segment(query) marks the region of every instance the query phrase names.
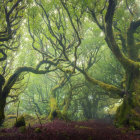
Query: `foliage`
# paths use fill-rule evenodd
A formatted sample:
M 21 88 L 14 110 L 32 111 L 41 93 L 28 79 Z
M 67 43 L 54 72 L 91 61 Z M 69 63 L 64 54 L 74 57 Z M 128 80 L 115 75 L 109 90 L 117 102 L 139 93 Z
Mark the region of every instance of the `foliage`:
M 70 139 L 75 140 L 79 139 L 83 140 L 90 139 L 102 139 L 106 140 L 110 139 L 117 140 L 124 140 L 126 139 L 131 140 L 135 140 L 136 138 L 136 136 L 135 135 L 122 133 L 111 125 L 107 123 L 100 121 L 102 120 L 96 121 L 91 121 L 75 122 L 71 122 L 67 123 L 63 121 L 57 120 L 54 121 L 43 125 L 43 127 L 42 127 L 38 125 L 30 127 L 32 128 L 27 128 L 25 132 L 24 133 L 20 132 L 19 131 L 17 128 L 5 129 L 0 130 L 1 133 L 0 138 L 0 139 L 5 140 L 11 138 L 14 140 L 18 139 L 17 138 L 17 137 L 21 139 L 31 139 L 35 140 L 40 139 L 57 139 L 55 140 L 64 139 Z M 34 131 L 39 131 L 39 133 Z
M 37 133 L 40 133 L 41 131 L 41 129 L 39 128 L 35 128 L 35 130 L 33 130 Z
M 19 132 L 22 133 L 24 133 L 26 130 L 26 126 L 20 126 L 19 128 Z

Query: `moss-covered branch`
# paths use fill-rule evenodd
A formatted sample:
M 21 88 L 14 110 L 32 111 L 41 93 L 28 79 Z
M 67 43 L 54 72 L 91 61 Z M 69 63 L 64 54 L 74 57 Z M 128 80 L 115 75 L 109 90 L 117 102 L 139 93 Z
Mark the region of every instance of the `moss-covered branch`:
M 0 42 L 9 41 L 7 40 L 12 39 L 12 35 L 15 33 L 18 28 L 16 28 L 16 25 L 19 25 L 20 19 L 21 21 L 21 16 L 18 16 L 16 15 L 26 7 L 22 6 L 24 7 L 19 7 L 20 3 L 24 0 L 19 0 L 15 1 L 11 1 L 13 4 L 14 5 L 10 8 L 8 4 L 8 2 L 4 2 L 4 1 L 2 2 L 4 6 L 0 9 L 4 9 L 5 23 L 6 23 L 5 26 L 5 30 L 0 32 Z M 11 24 L 15 21 L 18 20 L 19 21 L 15 23 L 17 24 Z M 13 16 L 10 16 L 13 14 L 14 15 L 14 19 Z M 2 13 L 2 10 L 1 11 Z M 18 12 L 15 12 L 16 11 Z
M 86 80 L 95 85 L 97 85 L 104 89 L 104 90 L 108 91 L 107 94 L 108 95 L 113 98 L 117 98 L 116 94 L 117 95 L 121 98 L 123 97 L 124 93 L 125 92 L 121 89 L 115 86 L 108 84 L 107 84 L 103 82 L 90 77 L 86 72 L 84 75 L 86 79 Z
M 82 73 L 85 77 L 87 81 L 88 81 L 94 85 L 98 85 L 99 86 L 105 90 L 108 91 L 107 94 L 108 95 L 113 98 L 117 98 L 116 94 L 117 95 L 121 98 L 124 96 L 124 91 L 121 89 L 115 86 L 108 84 L 105 83 L 101 81 L 95 79 L 89 76 L 85 71 L 80 68 L 76 66 L 76 69 Z
M 38 70 L 34 68 L 30 67 L 20 67 L 13 73 L 15 74 L 11 75 L 9 79 L 5 85 L 3 89 L 2 96 L 2 97 L 6 98 L 8 95 L 12 87 L 13 86 L 20 75 L 21 73 L 26 72 L 31 72 L 37 74 L 44 74 L 51 71 L 51 70 L 48 69 L 44 70 Z

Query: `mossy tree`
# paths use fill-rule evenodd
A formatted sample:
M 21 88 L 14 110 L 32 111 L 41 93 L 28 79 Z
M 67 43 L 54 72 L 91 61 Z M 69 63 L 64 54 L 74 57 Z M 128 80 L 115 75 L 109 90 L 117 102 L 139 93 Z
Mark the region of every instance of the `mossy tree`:
M 41 22 L 37 22 L 33 26 L 29 27 L 29 31 L 31 36 L 33 40 L 33 48 L 34 48 L 45 57 L 43 58 L 48 60 L 53 59 L 55 60 L 53 61 L 57 61 L 61 62 L 56 66 L 59 68 L 64 71 L 68 73 L 74 73 L 76 69 L 85 74 L 84 70 L 88 70 L 96 61 L 96 56 L 98 53 L 99 49 L 103 43 L 104 42 L 98 43 L 99 47 L 96 46 L 95 49 L 89 50 L 90 55 L 87 61 L 86 68 L 83 68 L 82 70 L 77 67 L 80 52 L 78 52 L 78 48 L 81 47 L 82 33 L 85 30 L 82 30 L 82 22 L 84 18 L 82 18 L 85 9 L 81 9 L 81 11 L 74 11 L 75 8 L 73 7 L 69 10 L 67 7 L 65 2 L 59 0 L 54 2 L 54 1 L 46 3 L 45 1 L 40 1 L 34 0 L 36 6 L 32 7 L 30 13 L 29 24 L 32 25 L 36 19 L 37 20 Z M 52 91 L 53 98 L 51 98 L 51 102 L 52 102 L 51 106 L 54 106 L 51 108 L 56 108 L 57 105 L 54 94 L 56 92 L 55 87 Z M 51 51 L 47 48 L 49 50 L 46 50 L 45 45 L 51 46 Z M 63 112 L 66 112 L 68 104 L 69 101 L 67 100 L 68 101 L 63 109 L 66 110 Z M 117 88 L 114 86 L 110 86 L 113 87 L 115 91 Z M 37 40 L 39 42 L 40 42 L 38 47 L 37 42 Z M 53 55 L 52 56 L 53 52 L 58 52 Z M 69 68 L 73 67 L 73 69 Z M 83 57 L 82 55 L 81 58 Z M 56 109 L 51 109 L 54 110 Z
M 49 34 L 52 38 L 45 36 L 52 45 L 56 49 L 62 50 L 63 61 L 69 63 L 73 68 L 74 73 L 76 68 L 79 71 L 84 75 L 87 80 L 95 85 L 98 85 L 105 90 L 109 92 L 106 93 L 111 97 L 116 98 L 116 94 L 120 98 L 124 98 L 123 104 L 121 106 L 118 110 L 116 116 L 116 121 L 121 125 L 132 125 L 139 128 L 139 123 L 137 123 L 139 120 L 139 98 L 140 90 L 139 86 L 140 82 L 140 73 L 139 68 L 140 70 L 139 57 L 139 45 L 138 41 L 139 33 L 136 31 L 139 31 L 140 22 L 138 14 L 135 15 L 134 7 L 132 7 L 133 13 L 127 4 L 118 0 L 108 0 L 110 1 L 103 0 L 99 1 L 95 0 L 91 1 L 65 1 L 61 0 L 54 3 L 49 3 L 52 8 L 47 11 L 45 7 L 45 1 L 39 1 L 35 0 L 35 2 L 38 6 L 40 8 L 40 12 L 43 12 L 42 17 L 45 22 L 47 26 L 46 34 L 43 32 L 41 32 L 43 35 Z M 97 25 L 104 35 L 106 44 L 116 58 L 117 61 L 121 64 L 124 69 L 125 73 L 123 81 L 123 87 L 118 87 L 98 80 L 93 78 L 88 74 L 86 69 L 81 69 L 77 64 L 78 56 L 77 51 L 81 44 L 82 36 L 81 30 L 82 31 L 81 21 L 83 22 L 82 17 L 89 16 L 93 22 L 97 24 Z M 122 29 L 124 25 L 122 24 L 124 23 L 123 18 L 126 16 L 129 21 L 125 26 L 127 27 L 126 32 Z M 74 61 L 68 55 L 67 50 L 71 49 L 73 52 Z M 124 8 L 129 11 L 121 20 L 121 15 L 125 15 Z M 70 34 L 66 29 L 70 28 L 73 32 Z M 117 21 L 118 15 L 120 20 L 120 25 L 118 25 L 119 21 Z M 73 37 L 72 36 L 76 38 L 72 43 Z M 122 11 L 117 11 L 120 7 Z M 33 39 L 33 41 L 35 36 L 31 35 Z M 136 1 L 131 4 L 135 5 Z M 44 30 L 42 27 L 42 31 Z
M 5 81 L 5 76 L 4 78 L 5 70 L 5 64 L 3 64 L 4 62 L 7 58 L 7 51 L 10 50 L 14 50 L 18 48 L 16 47 L 12 47 L 10 43 L 7 43 L 8 41 L 14 37 L 15 37 L 15 33 L 16 33 L 20 22 L 22 17 L 22 12 L 25 7 L 25 3 L 23 4 L 22 0 L 18 0 L 14 2 L 10 1 L 4 1 L 0 3 L 1 18 L 0 35 L 0 53 L 1 55 L 0 60 L 2 67 L 1 66 L 0 81 L 0 124 L 4 118 L 4 108 L 6 103 L 6 99 L 5 98 L 7 95 L 7 91 L 8 90 L 4 89 Z M 19 4 L 22 3 L 22 5 L 20 8 Z
M 72 66 L 82 73 L 89 82 L 95 85 L 98 85 L 105 90 L 106 90 L 109 96 L 114 98 L 118 97 L 124 99 L 122 104 L 118 110 L 116 114 L 116 122 L 120 125 L 126 125 L 133 126 L 140 129 L 139 118 L 140 120 L 140 109 L 139 111 L 140 103 L 139 99 L 140 97 L 140 88 L 139 86 L 140 82 L 140 78 L 139 47 L 139 30 L 140 22 L 137 9 L 138 11 L 137 1 L 130 2 L 131 6 L 129 6 L 127 2 L 123 1 L 115 0 L 104 1 L 106 0 L 99 1 L 95 0 L 91 1 L 80 1 L 82 2 L 77 1 L 71 2 L 73 1 L 66 1 L 60 0 L 61 4 L 65 10 L 67 14 L 74 31 L 77 37 L 78 42 L 75 51 L 75 63 L 71 63 Z M 97 24 L 97 25 L 104 35 L 105 37 L 105 41 L 108 47 L 116 58 L 117 61 L 121 64 L 124 69 L 125 73 L 122 82 L 123 87 L 118 87 L 114 85 L 108 84 L 93 78 L 87 73 L 86 69 L 82 69 L 77 66 L 76 62 L 78 58 L 76 52 L 81 43 L 81 39 L 79 36 L 79 31 L 77 25 L 74 21 L 75 16 L 80 17 L 80 15 L 76 14 L 78 10 L 83 12 L 84 10 L 89 16 L 92 21 Z M 125 19 L 129 21 L 124 25 Z M 81 20 L 78 17 L 76 21 Z M 82 12 L 82 16 L 86 16 Z M 67 61 L 70 61 L 67 56 Z M 118 22 L 117 18 L 120 20 Z M 120 7 L 120 11 L 118 10 Z M 136 7 L 136 11 L 135 8 L 133 8 Z M 123 17 L 120 16 L 123 15 Z M 122 28 L 125 27 L 125 29 Z
M 18 0 L 14 1 L 4 1 L 0 3 L 1 4 L 1 8 L 0 10 L 2 14 L 1 17 L 1 22 L 0 43 L 0 54 L 2 54 L 0 58 L 0 62 L 2 65 L 0 71 L 1 69 L 0 78 L 0 125 L 2 124 L 5 118 L 4 111 L 6 104 L 6 100 L 12 88 L 19 79 L 22 73 L 27 72 L 31 72 L 37 74 L 43 74 L 56 70 L 56 68 L 52 68 L 51 66 L 57 66 L 57 62 L 42 60 L 40 58 L 40 61 L 37 65 L 33 67 L 29 66 L 18 67 L 14 72 L 12 70 L 9 75 L 7 79 L 7 77 L 5 77 L 5 63 L 4 63 L 7 59 L 9 57 L 7 52 L 10 51 L 18 51 L 16 50 L 20 45 L 20 39 L 17 37 L 20 35 L 18 31 L 18 30 L 20 26 L 21 20 L 23 16 L 23 11 L 28 3 L 25 0 L 24 2 L 21 0 Z M 18 47 L 15 47 L 14 41 L 16 40 L 19 39 L 18 42 Z M 43 68 L 39 68 L 44 64 L 48 64 L 50 66 Z M 9 43 L 10 40 L 13 43 Z M 10 46 L 7 45 L 11 44 L 10 45 Z
M 67 73 L 64 73 L 64 77 L 63 75 L 62 78 L 61 77 L 60 82 L 57 83 L 59 84 L 57 84 L 51 89 L 50 94 L 50 112 L 48 118 L 50 119 L 54 119 L 54 115 L 53 117 L 54 111 L 56 116 L 55 117 L 63 119 L 63 115 L 66 114 L 67 108 L 64 109 L 64 111 L 62 111 L 59 109 L 57 100 L 56 95 L 56 91 L 64 86 L 70 79 L 72 75 L 70 74 L 71 75 L 67 75 Z M 57 96 L 59 96 L 58 94 Z
M 107 1 L 105 0 L 97 1 L 99 0 L 79 1 L 80 0 L 70 1 L 59 0 L 53 1 L 43 1 L 34 0 L 35 6 L 30 5 L 28 20 L 28 29 L 33 42 L 32 45 L 33 49 L 42 55 L 42 60 L 35 69 L 31 67 L 21 67 L 16 70 L 10 77 L 6 83 L 2 73 L 0 76 L 0 121 L 4 120 L 4 109 L 7 97 L 12 87 L 22 72 L 32 72 L 38 74 L 43 74 L 52 71 L 51 66 L 55 66 L 54 70 L 59 69 L 72 73 L 76 72 L 76 69 L 82 73 L 85 76 L 86 80 L 95 85 L 98 85 L 102 88 L 107 91 L 109 91 L 105 93 L 111 97 L 116 98 L 116 96 L 124 99 L 122 104 L 118 110 L 116 116 L 116 122 L 120 125 L 131 125 L 137 128 L 140 128 L 139 119 L 140 121 L 140 109 L 139 111 L 140 103 L 140 86 L 139 88 L 140 80 L 140 75 L 139 52 L 139 30 L 140 22 L 138 14 L 131 5 L 129 8 L 128 4 L 123 1 L 117 0 L 111 0 Z M 82 68 L 78 65 L 78 61 L 79 57 L 78 50 L 81 46 L 83 28 L 82 23 L 87 22 L 83 19 L 86 17 L 89 21 L 96 23 L 99 28 L 104 35 L 106 44 L 113 54 L 124 69 L 125 73 L 122 83 L 123 86 L 118 87 L 115 85 L 109 84 L 91 77 L 88 73 L 88 68 Z M 9 22 L 9 17 L 7 17 L 5 22 L 7 22 L 6 30 L 2 32 L 2 39 L 0 39 L 1 42 L 6 41 L 11 38 L 11 30 Z M 8 12 L 10 15 L 22 0 L 18 0 L 16 5 L 10 8 L 12 9 Z M 1 62 L 5 60 L 7 56 L 3 49 L 0 51 L 2 55 Z M 48 64 L 44 70 L 38 70 L 43 64 Z M 91 67 L 92 65 L 91 61 L 93 56 L 91 54 L 90 60 L 87 66 Z M 124 26 L 124 19 L 129 19 L 128 23 Z M 52 96 L 54 94 L 57 88 L 52 89 Z M 52 105 L 52 110 L 56 109 L 56 105 Z M 131 3 L 134 7 L 137 1 Z M 8 32 L 8 37 L 3 34 Z M 5 8 L 5 14 L 7 14 L 7 8 Z M 121 12 L 117 10 L 121 8 Z M 68 68 L 67 71 L 63 69 Z M 129 12 L 125 13 L 125 10 Z M 16 11 L 15 14 L 19 14 Z M 125 16 L 121 17 L 121 16 L 125 14 Z M 118 17 L 119 21 L 116 21 Z M 4 47 L 6 45 L 0 45 Z M 7 4 L 11 2 L 9 1 Z
M 120 125 L 126 125 L 133 126 L 136 128 L 140 128 L 140 122 L 139 124 L 140 116 L 140 86 L 139 88 L 140 82 L 140 73 L 139 52 L 139 44 L 138 40 L 140 23 L 139 17 L 134 10 L 134 7 L 132 7 L 132 12 L 128 5 L 128 2 L 125 7 L 124 0 L 123 2 L 116 0 L 103 1 L 99 2 L 95 0 L 95 1 L 82 2 L 83 5 L 83 3 L 88 7 L 86 7 L 89 14 L 92 19 L 98 26 L 104 34 L 106 43 L 114 56 L 116 57 L 116 60 L 120 62 L 125 71 L 125 73 L 123 81 L 123 87 L 117 87 L 92 78 L 87 72 L 82 70 L 77 67 L 78 70 L 82 72 L 87 80 L 95 85 L 99 85 L 101 87 L 105 90 L 109 92 L 109 97 L 113 97 L 116 93 L 119 97 L 124 99 L 122 104 L 119 108 L 116 114 L 116 122 Z M 120 27 L 119 29 L 116 22 L 120 22 L 116 20 L 118 12 L 118 11 L 117 7 L 122 9 L 122 5 L 129 11 L 127 14 L 131 20 L 129 20 L 130 25 L 127 25 L 127 30 L 124 34 Z M 69 3 L 67 2 L 63 2 L 64 8 L 68 10 L 68 7 Z M 117 32 L 119 32 L 118 34 L 119 38 L 115 37 Z M 136 5 L 135 1 L 134 3 L 133 1 L 133 6 Z M 125 14 L 123 13 L 125 12 L 121 13 L 119 14 Z
M 139 98 L 140 100 L 140 90 L 139 86 L 140 82 L 140 73 L 139 68 L 140 70 L 140 65 L 138 59 L 138 49 L 137 41 L 134 35 L 139 27 L 140 25 L 140 21 L 138 18 L 134 21 L 132 20 L 128 29 L 127 30 L 126 48 L 127 48 L 125 55 L 120 49 L 118 43 L 115 38 L 114 36 L 114 32 L 115 32 L 113 27 L 113 18 L 116 8 L 117 4 L 117 0 L 109 0 L 109 3 L 105 17 L 105 25 L 104 27 L 105 39 L 110 49 L 115 56 L 117 60 L 121 63 L 125 71 L 125 76 L 124 85 L 123 89 L 120 88 L 113 92 L 112 94 L 118 93 L 120 96 L 124 98 L 124 100 L 122 104 L 119 108 L 116 114 L 116 119 L 115 121 L 120 125 L 126 125 L 133 126 L 136 128 L 140 128 L 139 120 L 140 118 L 140 114 L 139 110 L 140 104 Z M 114 89 L 114 87 L 110 87 L 110 85 L 101 84 L 101 88 L 102 87 L 110 91 Z M 94 83 L 95 81 L 94 79 L 90 78 L 87 76 L 86 78 L 92 82 Z M 96 83 L 98 83 L 97 80 Z M 120 92 L 117 91 L 120 90 Z M 122 48 L 124 47 L 123 45 Z
M 50 113 L 49 118 L 53 118 L 52 117 L 53 112 L 57 110 L 61 114 L 59 110 L 56 98 L 56 92 L 58 89 L 63 87 L 65 83 L 69 78 L 69 77 L 75 70 L 75 66 L 74 68 L 70 65 L 76 66 L 77 60 L 77 49 L 81 43 L 81 38 L 80 40 L 79 34 L 75 28 L 73 21 L 71 18 L 63 8 L 60 1 L 47 1 L 49 2 L 44 1 L 40 1 L 34 0 L 34 1 L 36 5 L 29 10 L 30 14 L 29 21 L 29 26 L 28 27 L 30 35 L 33 41 L 33 45 L 32 43 L 33 48 L 37 50 L 40 54 L 42 54 L 44 60 L 48 62 L 52 62 L 56 64 L 56 68 L 60 69 L 64 74 L 64 75 L 58 84 L 51 89 L 50 94 L 51 95 L 50 100 Z M 75 24 L 80 28 L 80 21 L 78 20 L 74 20 Z M 65 106 L 63 111 L 61 111 L 66 113 L 67 107 Z M 35 20 L 41 21 L 34 24 L 34 23 Z M 36 44 L 40 41 L 39 45 Z M 39 12 L 34 12 L 37 11 Z

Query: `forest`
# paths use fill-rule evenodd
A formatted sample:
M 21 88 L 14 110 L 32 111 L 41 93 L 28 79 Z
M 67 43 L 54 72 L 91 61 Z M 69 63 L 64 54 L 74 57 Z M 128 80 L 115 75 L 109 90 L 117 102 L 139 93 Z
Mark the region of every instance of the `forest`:
M 0 140 L 93 140 L 140 140 L 140 47 L 140 0 L 0 0 Z

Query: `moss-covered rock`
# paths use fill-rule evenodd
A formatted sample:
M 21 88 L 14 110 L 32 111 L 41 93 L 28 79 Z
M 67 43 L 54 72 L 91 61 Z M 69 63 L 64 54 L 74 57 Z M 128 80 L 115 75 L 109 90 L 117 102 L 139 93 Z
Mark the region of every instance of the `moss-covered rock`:
M 34 132 L 39 133 L 41 132 L 41 129 L 39 128 L 35 128 Z
M 24 133 L 26 131 L 26 127 L 25 126 L 21 126 L 20 128 L 19 126 L 19 132 Z
M 17 127 L 25 126 L 26 125 L 25 121 L 24 116 L 20 116 L 17 120 L 14 126 Z

